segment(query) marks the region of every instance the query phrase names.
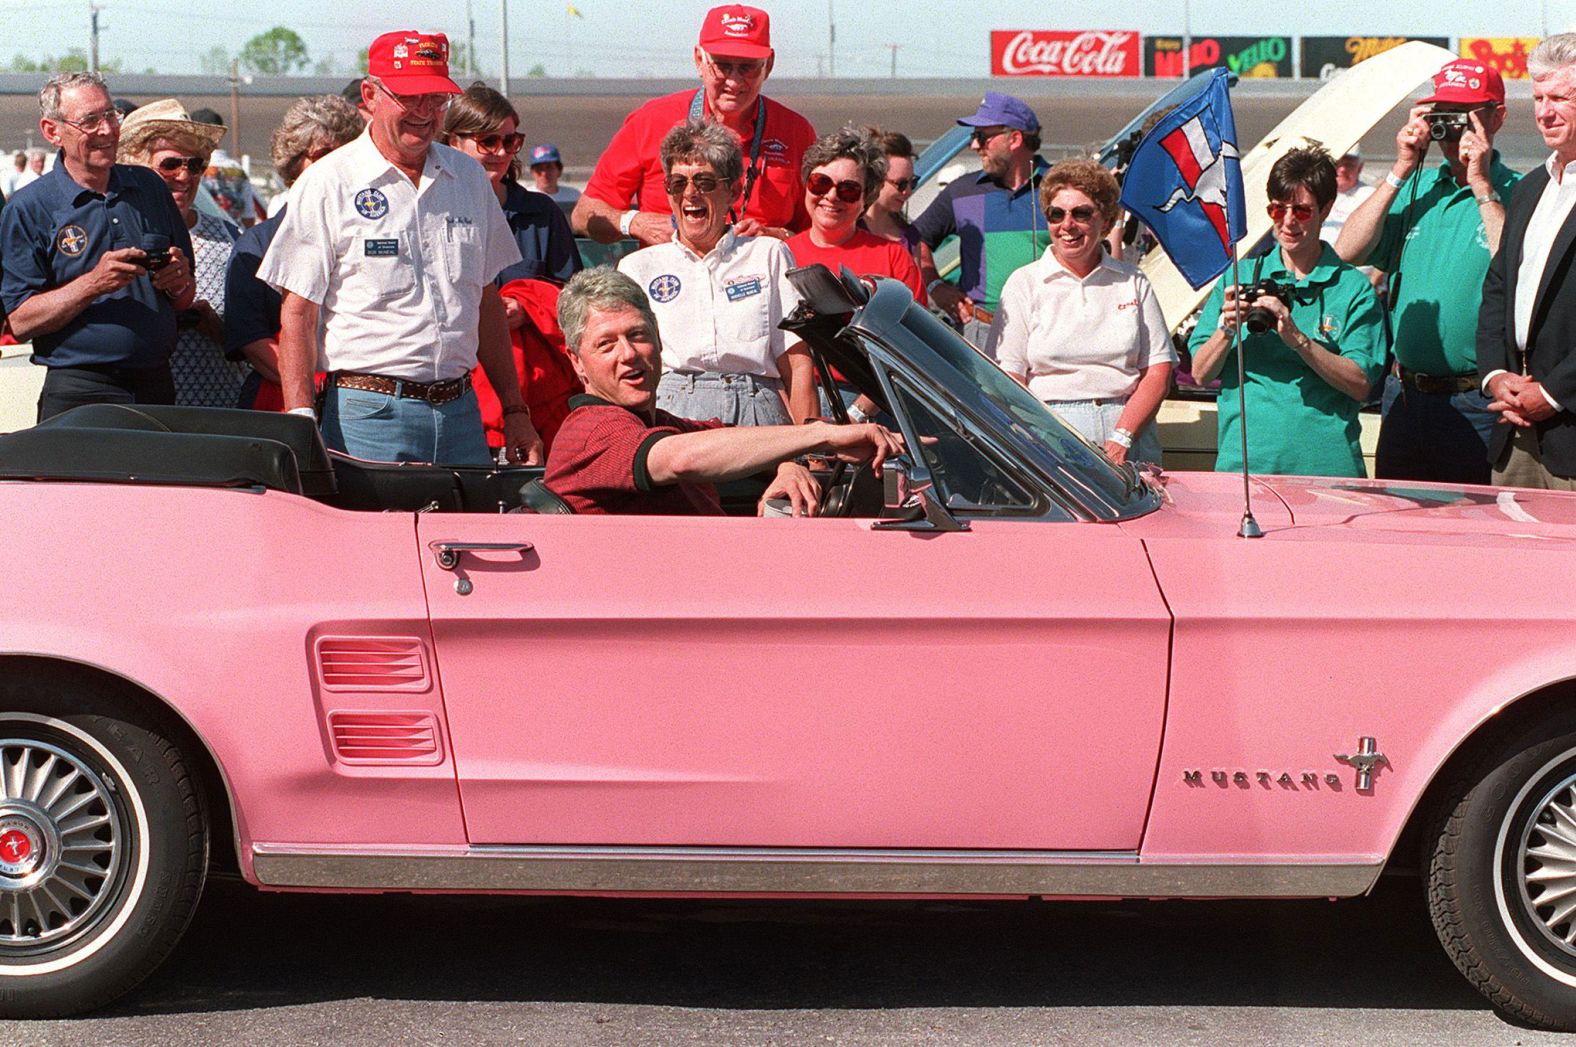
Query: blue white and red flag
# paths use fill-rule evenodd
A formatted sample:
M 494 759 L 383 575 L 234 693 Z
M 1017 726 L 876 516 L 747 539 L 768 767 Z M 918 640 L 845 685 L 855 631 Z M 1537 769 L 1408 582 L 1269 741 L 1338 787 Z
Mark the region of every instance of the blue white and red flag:
M 1211 81 L 1196 95 L 1162 118 L 1136 147 L 1124 179 L 1121 204 L 1151 229 L 1168 255 L 1195 290 L 1223 272 L 1231 262 L 1233 246 L 1246 235 L 1246 219 L 1243 182 L 1234 121 L 1229 98 L 1226 69 L 1217 69 Z

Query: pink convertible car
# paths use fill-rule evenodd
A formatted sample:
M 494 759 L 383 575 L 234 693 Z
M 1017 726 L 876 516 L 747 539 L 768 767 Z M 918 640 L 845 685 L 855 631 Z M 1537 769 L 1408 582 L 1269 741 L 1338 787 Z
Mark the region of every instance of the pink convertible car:
M 1576 590 L 1576 497 L 1510 490 L 1261 477 L 1251 483 L 1262 539 L 1239 539 L 1240 477 L 1180 474 L 1156 481 L 1112 465 L 888 281 L 869 292 L 817 268 L 794 274 L 808 299 L 789 325 L 886 407 L 917 452 L 878 479 L 856 468 L 828 476 L 822 519 L 576 517 L 547 511 L 527 472 L 374 465 L 325 454 L 309 419 L 238 412 L 92 407 L 0 439 L 0 1012 L 33 1017 L 96 1008 L 130 989 L 171 951 L 192 914 L 211 863 L 224 863 L 264 890 L 885 897 L 1288 898 L 1361 896 L 1386 872 L 1422 876 L 1441 940 L 1465 975 L 1502 1009 L 1539 1026 L 1576 1027 L 1576 631 L 1557 594 Z

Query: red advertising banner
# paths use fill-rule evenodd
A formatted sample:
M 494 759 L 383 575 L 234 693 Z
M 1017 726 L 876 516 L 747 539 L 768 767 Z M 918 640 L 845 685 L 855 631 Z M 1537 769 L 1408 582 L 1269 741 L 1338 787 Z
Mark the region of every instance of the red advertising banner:
M 1528 79 L 1527 58 L 1540 39 L 1535 37 L 1484 38 L 1462 37 L 1459 41 L 1459 51 L 1462 57 L 1478 60 L 1498 72 L 1503 79 Z
M 1096 30 L 1073 31 L 1059 30 L 996 30 L 991 32 L 992 76 L 1116 77 L 1138 77 L 1142 75 L 1140 34 L 1136 31 Z

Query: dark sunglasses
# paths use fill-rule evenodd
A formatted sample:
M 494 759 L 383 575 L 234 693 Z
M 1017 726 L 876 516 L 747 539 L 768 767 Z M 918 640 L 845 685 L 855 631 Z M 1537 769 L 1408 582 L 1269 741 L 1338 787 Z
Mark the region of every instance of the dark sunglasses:
M 886 179 L 887 183 L 900 192 L 910 191 L 918 187 L 920 179 L 916 176 L 912 176 L 907 178 L 893 179 Z
M 982 147 L 991 140 L 998 136 L 1007 132 L 1009 128 L 1002 127 L 994 129 L 977 129 L 972 133 L 971 138 L 974 145 L 978 147 Z
M 159 171 L 166 173 L 173 173 L 183 168 L 189 173 L 195 175 L 203 173 L 209 165 L 208 159 L 203 157 L 176 157 L 172 156 L 160 160 L 157 165 Z
M 864 195 L 864 188 L 862 183 L 852 180 L 836 181 L 826 174 L 818 172 L 810 175 L 805 184 L 811 195 L 821 197 L 834 190 L 837 198 L 842 202 L 851 203 L 859 202 Z
M 501 145 L 510 154 L 518 152 L 526 138 L 523 134 L 517 133 L 505 135 L 494 133 L 485 135 L 471 135 L 467 136 L 483 150 L 489 152 L 497 151 Z
M 1049 222 L 1054 224 L 1062 222 L 1069 217 L 1081 224 L 1089 224 L 1095 217 L 1098 211 L 1092 206 L 1079 206 L 1068 209 L 1053 206 L 1047 210 L 1046 215 Z
M 667 193 L 671 196 L 681 196 L 689 185 L 693 185 L 697 192 L 704 194 L 713 192 L 728 181 L 714 175 L 706 174 L 698 174 L 692 177 L 681 175 L 675 175 L 667 178 L 665 184 Z
M 1268 205 L 1267 211 L 1274 222 L 1281 222 L 1289 211 L 1297 221 L 1306 222 L 1314 216 L 1314 209 L 1306 205 L 1290 205 L 1280 202 L 1273 202 Z

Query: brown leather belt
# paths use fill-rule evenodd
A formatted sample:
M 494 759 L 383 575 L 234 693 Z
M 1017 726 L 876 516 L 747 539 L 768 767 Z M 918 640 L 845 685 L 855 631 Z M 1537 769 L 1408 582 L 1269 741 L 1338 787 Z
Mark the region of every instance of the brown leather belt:
M 429 383 L 425 383 L 373 374 L 341 371 L 328 374 L 328 385 L 343 388 L 421 400 L 433 405 L 439 405 L 451 402 L 463 396 L 471 387 L 471 376 L 467 374 L 456 379 Z
M 1397 366 L 1396 371 L 1403 384 L 1409 385 L 1422 392 L 1436 394 L 1454 394 L 1476 390 L 1478 386 L 1477 374 L 1440 376 L 1420 373 Z

